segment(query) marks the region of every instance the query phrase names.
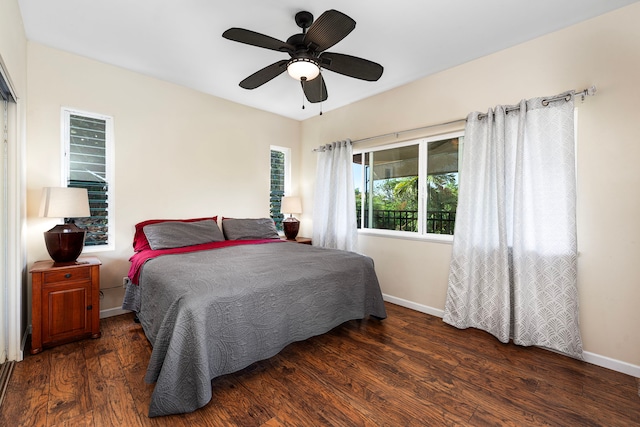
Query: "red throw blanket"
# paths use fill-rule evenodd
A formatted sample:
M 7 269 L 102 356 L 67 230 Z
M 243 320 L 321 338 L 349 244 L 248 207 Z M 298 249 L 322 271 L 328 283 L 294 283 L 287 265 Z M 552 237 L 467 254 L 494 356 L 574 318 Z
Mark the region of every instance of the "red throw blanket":
M 185 253 L 204 250 L 208 250 L 240 245 L 253 244 L 275 243 L 285 241 L 278 239 L 261 239 L 259 240 L 228 240 L 184 247 L 156 250 L 146 249 L 136 253 L 130 258 L 131 266 L 128 275 L 129 279 L 136 285 L 139 283 L 139 279 L 142 267 L 148 260 L 159 256 L 173 254 Z

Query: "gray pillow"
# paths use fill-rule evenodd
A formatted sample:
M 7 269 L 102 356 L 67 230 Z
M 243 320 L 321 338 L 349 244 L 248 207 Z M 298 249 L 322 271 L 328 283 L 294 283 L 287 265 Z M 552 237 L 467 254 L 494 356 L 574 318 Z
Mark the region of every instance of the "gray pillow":
M 279 237 L 274 221 L 270 218 L 248 219 L 243 219 L 223 218 L 222 225 L 224 235 L 227 240 L 241 240 L 272 239 L 278 239 Z
M 187 222 L 171 221 L 151 224 L 144 226 L 143 230 L 152 250 L 176 248 L 195 245 L 219 241 L 223 241 L 224 237 L 215 221 L 211 220 L 201 220 L 203 221 Z

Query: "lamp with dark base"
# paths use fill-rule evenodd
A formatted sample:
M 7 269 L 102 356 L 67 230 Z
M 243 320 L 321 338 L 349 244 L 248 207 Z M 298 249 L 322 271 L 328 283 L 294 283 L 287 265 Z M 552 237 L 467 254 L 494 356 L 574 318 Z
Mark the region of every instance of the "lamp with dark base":
M 298 233 L 300 224 L 299 220 L 292 216 L 293 213 L 301 213 L 301 201 L 299 197 L 292 197 L 288 196 L 282 198 L 281 205 L 281 212 L 285 214 L 289 214 L 289 217 L 285 218 L 282 223 L 285 236 L 288 240 L 295 240 Z
M 90 214 L 87 189 L 82 188 L 60 187 L 48 187 L 43 189 L 40 210 L 40 217 L 61 218 L 69 218 L 88 217 Z M 83 251 L 87 231 L 77 226 L 71 221 L 64 224 L 57 225 L 44 233 L 45 243 L 48 253 L 55 263 L 74 263 Z

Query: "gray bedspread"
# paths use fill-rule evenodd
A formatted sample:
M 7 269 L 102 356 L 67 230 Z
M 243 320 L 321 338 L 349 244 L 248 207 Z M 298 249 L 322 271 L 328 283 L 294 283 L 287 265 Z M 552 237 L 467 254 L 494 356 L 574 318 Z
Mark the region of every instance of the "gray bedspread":
M 386 315 L 381 292 L 371 258 L 354 253 L 320 248 L 288 242 L 237 246 L 198 252 L 163 256 L 147 261 L 142 270 L 139 286 L 129 284 L 123 308 L 136 311 L 153 349 L 145 379 L 149 383 L 156 382 L 149 410 L 150 417 L 194 411 L 208 403 L 212 397 L 211 379 L 240 370 L 255 362 L 273 356 L 290 343 L 324 333 L 348 320 L 364 318 L 369 315 L 384 319 Z

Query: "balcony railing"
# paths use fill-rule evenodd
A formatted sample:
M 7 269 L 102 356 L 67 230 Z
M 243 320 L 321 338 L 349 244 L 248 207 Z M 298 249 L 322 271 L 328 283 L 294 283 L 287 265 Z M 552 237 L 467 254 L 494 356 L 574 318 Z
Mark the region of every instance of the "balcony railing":
M 357 209 L 357 216 L 358 228 L 366 228 L 381 229 L 416 232 L 418 231 L 418 211 L 408 210 L 372 210 L 372 225 L 369 224 L 369 219 L 368 210 L 365 210 L 365 214 L 364 218 L 365 222 L 364 227 L 362 227 L 360 209 Z M 453 235 L 455 222 L 455 212 L 443 211 L 430 211 L 427 215 L 427 233 L 436 234 L 444 234 Z

